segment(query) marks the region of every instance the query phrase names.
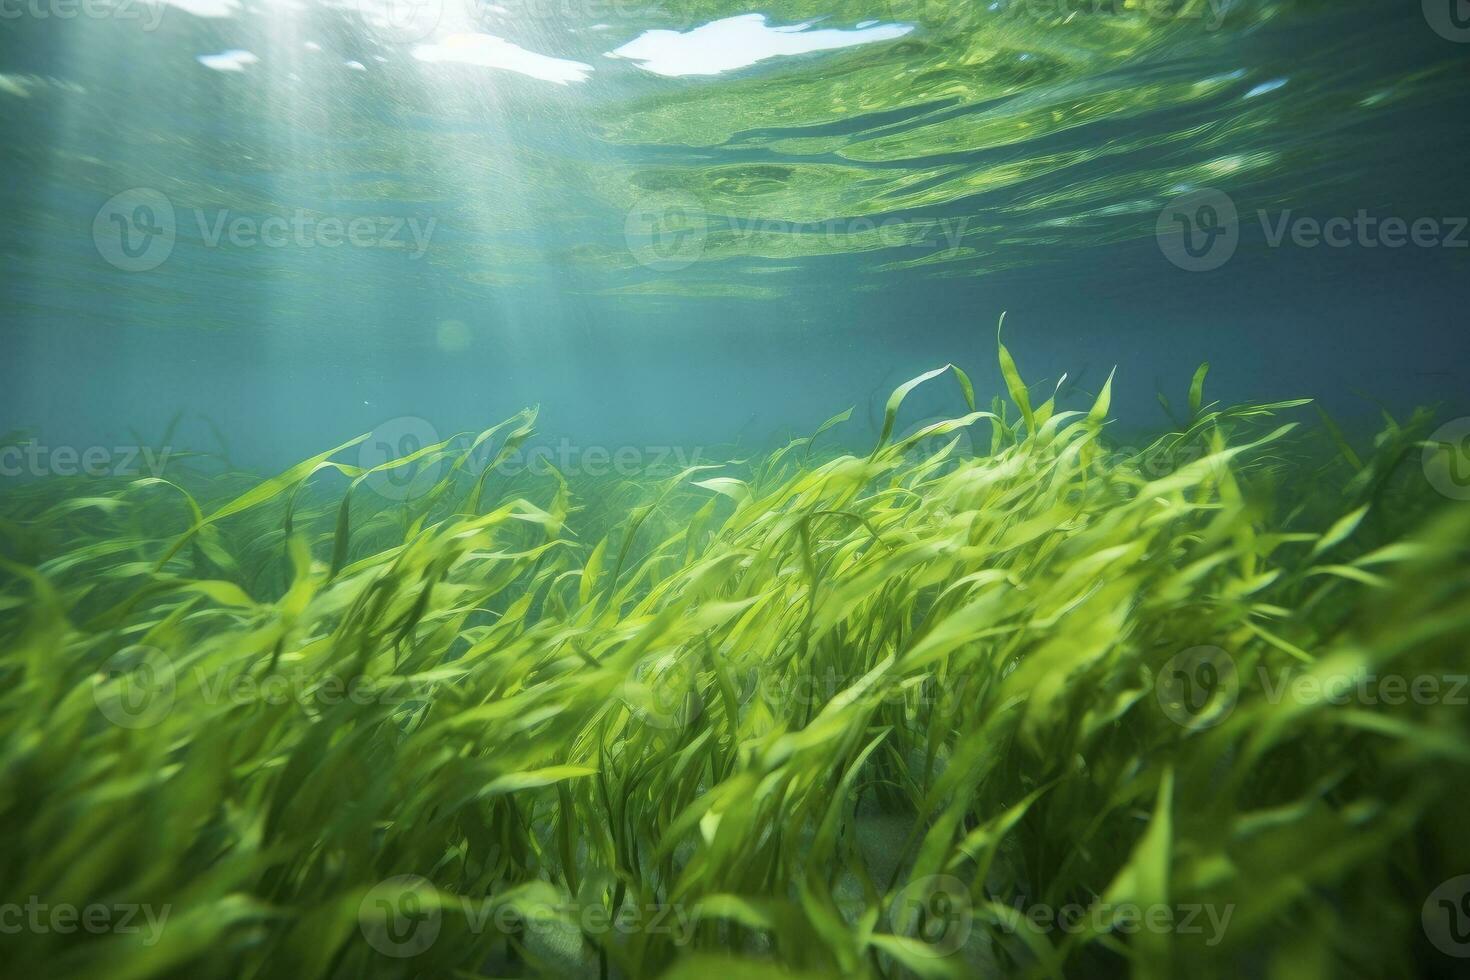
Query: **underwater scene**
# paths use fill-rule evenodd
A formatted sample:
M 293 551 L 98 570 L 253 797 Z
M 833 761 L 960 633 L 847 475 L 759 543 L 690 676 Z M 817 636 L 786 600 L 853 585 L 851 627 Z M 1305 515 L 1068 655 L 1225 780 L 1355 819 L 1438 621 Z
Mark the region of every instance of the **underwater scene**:
M 1389 978 L 1470 976 L 1470 2 L 1447 0 L 0 0 L 0 978 L 734 978 Z

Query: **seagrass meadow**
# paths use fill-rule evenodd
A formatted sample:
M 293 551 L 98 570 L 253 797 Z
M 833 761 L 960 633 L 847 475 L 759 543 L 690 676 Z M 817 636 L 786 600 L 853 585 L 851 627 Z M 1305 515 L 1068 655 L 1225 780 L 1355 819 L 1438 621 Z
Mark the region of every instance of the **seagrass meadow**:
M 834 448 L 850 412 L 766 455 L 694 465 L 668 479 L 576 482 L 555 470 L 507 475 L 497 466 L 533 433 L 535 410 L 367 469 L 344 462 L 350 442 L 261 480 L 201 455 L 175 459 L 163 477 L 44 479 L 7 494 L 0 524 L 0 788 L 7 975 L 62 977 L 732 976 L 1444 976 L 1455 938 L 1430 919 L 1435 888 L 1470 864 L 1463 819 L 1470 719 L 1456 686 L 1470 668 L 1470 512 L 1427 489 L 1420 457 L 1463 466 L 1464 447 L 1426 440 L 1427 416 L 1385 423 L 1373 443 L 1354 447 L 1301 401 L 1222 408 L 1205 400 L 1203 368 L 1192 385 L 1187 423 L 1143 450 L 1118 451 L 1109 438 L 1110 378 L 1091 405 L 1068 411 L 1031 393 L 1001 345 L 1007 395 L 980 409 L 969 377 L 950 365 L 912 379 L 888 398 L 881 436 L 866 455 Z M 953 417 L 901 433 L 904 399 L 919 386 L 951 386 Z M 48 909 L 131 909 L 127 926 L 98 934 L 62 927 Z M 391 502 L 365 488 L 386 470 L 435 474 L 426 493 Z M 1386 677 L 1438 679 L 1436 689 L 1389 687 Z M 50 928 L 9 929 L 23 915 Z
M 1470 85 L 1470 0 L 0 0 L 0 980 L 1397 980 L 1470 977 Z

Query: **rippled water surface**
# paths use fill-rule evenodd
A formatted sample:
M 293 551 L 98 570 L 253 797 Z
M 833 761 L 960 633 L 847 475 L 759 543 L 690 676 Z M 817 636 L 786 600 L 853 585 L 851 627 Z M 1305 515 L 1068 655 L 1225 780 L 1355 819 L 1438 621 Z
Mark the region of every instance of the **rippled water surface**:
M 910 371 L 981 352 L 999 311 L 1010 308 L 1017 350 L 1041 372 L 1094 389 L 1113 363 L 1134 380 L 1119 407 L 1150 411 L 1154 393 L 1210 358 L 1227 395 L 1337 397 L 1347 413 L 1365 406 L 1350 390 L 1406 402 L 1456 397 L 1446 363 L 1464 357 L 1465 213 L 1466 26 L 1456 3 L 1066 0 L 784 0 L 752 6 L 720 0 L 345 0 L 335 3 L 135 0 L 117 6 L 12 0 L 0 42 L 6 345 L 24 355 L 4 368 L 16 421 L 80 429 L 121 413 L 155 425 L 175 409 L 212 407 L 260 449 L 305 428 L 302 449 L 396 411 L 439 412 L 450 427 L 535 401 L 558 406 L 566 428 L 678 429 L 679 415 L 720 436 L 810 422 Z M 1434 221 L 1422 244 L 1380 245 L 1376 223 Z M 1343 244 L 1297 237 L 1301 219 L 1340 232 Z

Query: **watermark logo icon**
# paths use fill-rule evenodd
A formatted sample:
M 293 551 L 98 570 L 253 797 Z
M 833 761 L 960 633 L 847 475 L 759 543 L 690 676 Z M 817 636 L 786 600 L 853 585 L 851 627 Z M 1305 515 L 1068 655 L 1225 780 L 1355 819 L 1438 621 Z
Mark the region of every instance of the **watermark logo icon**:
M 384 955 L 397 958 L 406 958 L 420 955 L 437 940 L 442 926 L 441 911 L 435 898 L 432 884 L 421 876 L 409 874 L 386 879 L 375 886 L 365 895 L 359 907 L 359 925 L 364 937 L 373 948 Z
M 1441 37 L 1453 42 L 1462 43 L 1470 42 L 1470 0 L 1422 0 L 1423 15 L 1431 28 Z
M 962 880 L 950 875 L 929 875 L 911 881 L 896 895 L 889 908 L 890 925 L 896 935 L 908 937 L 916 941 L 915 953 L 936 958 L 946 957 L 960 949 L 968 939 L 973 925 L 973 913 L 968 889 Z
M 418 417 L 397 417 L 380 424 L 359 447 L 358 465 L 367 471 L 395 461 L 404 460 L 426 447 L 441 441 L 434 426 L 426 420 Z M 363 483 L 384 498 L 395 501 L 412 500 L 429 492 L 436 484 L 445 464 L 442 456 L 428 454 L 423 457 L 370 474 Z
M 116 268 L 130 272 L 148 271 L 157 267 L 167 260 L 174 247 L 177 229 L 175 212 L 171 201 L 158 190 L 139 187 L 123 191 L 108 199 L 97 212 L 93 224 L 93 240 L 100 256 Z
M 632 715 L 650 727 L 668 730 L 680 729 L 689 723 L 693 708 L 690 658 L 666 650 L 647 655 L 637 662 L 620 687 L 619 696 Z
M 1470 958 L 1470 874 L 1456 876 L 1441 883 L 1426 899 L 1421 909 L 1421 922 L 1426 935 L 1437 949 L 1448 956 L 1459 958 Z
M 437 29 L 444 15 L 445 0 L 357 0 L 359 13 L 364 21 L 385 41 L 404 44 L 418 42 L 426 39 Z
M 665 194 L 640 200 L 627 214 L 624 228 L 626 245 L 639 265 L 661 272 L 679 271 L 697 262 L 703 254 L 708 235 L 708 221 L 703 208 L 695 198 L 679 194 Z
M 1156 696 L 1165 715 L 1177 724 L 1193 731 L 1211 728 L 1223 722 L 1233 710 L 1239 696 L 1240 686 L 1239 675 L 1233 659 L 1225 650 L 1215 646 L 1201 645 L 1184 650 L 1170 658 L 1156 677 Z
M 136 730 L 154 726 L 166 717 L 174 703 L 176 680 L 172 663 L 159 649 L 142 645 L 133 645 L 120 650 L 106 661 L 94 677 L 93 696 L 98 709 L 106 719 L 119 727 Z
M 141 29 L 146 32 L 157 31 L 169 0 L 0 0 L 0 21 L 15 20 L 28 17 L 37 20 L 71 21 L 80 18 L 90 20 L 141 21 Z
M 1160 249 L 1168 260 L 1177 267 L 1192 272 L 1207 271 L 1219 268 L 1233 256 L 1239 241 L 1239 221 L 1234 203 L 1228 195 L 1218 190 L 1206 188 L 1184 194 L 1172 199 L 1160 213 L 1156 222 L 1156 236 Z
M 1470 500 L 1470 417 L 1462 417 L 1450 421 L 1441 426 L 1425 441 L 1422 458 L 1422 465 L 1426 478 L 1433 488 L 1447 498 L 1463 501 Z

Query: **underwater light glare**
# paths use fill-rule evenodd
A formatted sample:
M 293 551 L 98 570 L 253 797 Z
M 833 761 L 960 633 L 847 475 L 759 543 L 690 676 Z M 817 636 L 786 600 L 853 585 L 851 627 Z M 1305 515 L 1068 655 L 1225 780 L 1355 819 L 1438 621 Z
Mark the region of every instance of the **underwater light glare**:
M 201 64 L 213 70 L 225 72 L 243 72 L 247 66 L 257 63 L 260 59 L 253 53 L 247 50 L 233 49 L 216 54 L 206 54 L 198 55 L 196 59 Z
M 161 0 L 164 4 L 181 10 L 196 17 L 214 19 L 232 17 L 241 10 L 239 0 Z

